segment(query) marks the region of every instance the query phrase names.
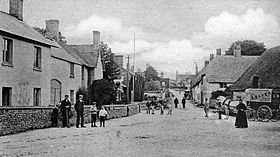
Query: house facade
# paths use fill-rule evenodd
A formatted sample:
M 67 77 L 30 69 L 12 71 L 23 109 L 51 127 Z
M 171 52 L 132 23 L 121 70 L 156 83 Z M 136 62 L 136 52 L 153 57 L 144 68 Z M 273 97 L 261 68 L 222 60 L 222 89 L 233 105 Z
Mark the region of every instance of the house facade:
M 44 37 L 23 21 L 22 15 L 23 5 L 21 0 L 10 0 L 10 13 L 0 12 L 0 47 L 2 54 L 0 57 L 0 91 L 1 95 L 0 106 L 45 106 L 49 105 L 50 95 L 50 83 L 49 83 L 51 76 L 51 49 L 54 45 L 54 43 L 44 38 Z
M 235 81 L 255 62 L 258 57 L 259 56 L 241 56 L 241 48 L 240 46 L 236 46 L 234 51 L 234 55 L 233 56 L 225 55 L 220 55 L 220 51 L 217 51 L 217 55 L 214 59 L 213 55 L 210 55 L 210 62 L 208 61 L 205 62 L 205 67 L 200 71 L 196 77 L 192 82 L 192 87 L 193 99 L 199 104 L 204 102 L 205 98 L 210 99 L 211 97 L 211 93 L 218 90 L 223 91 L 227 88 L 234 84 Z

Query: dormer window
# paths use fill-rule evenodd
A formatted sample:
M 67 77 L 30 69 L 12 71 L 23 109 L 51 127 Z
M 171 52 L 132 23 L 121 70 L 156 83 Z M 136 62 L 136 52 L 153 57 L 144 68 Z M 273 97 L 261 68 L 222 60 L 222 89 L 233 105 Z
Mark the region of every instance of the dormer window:
M 260 82 L 260 77 L 258 76 L 254 76 L 252 82 L 252 88 L 259 88 L 260 87 L 260 83 L 259 80 Z

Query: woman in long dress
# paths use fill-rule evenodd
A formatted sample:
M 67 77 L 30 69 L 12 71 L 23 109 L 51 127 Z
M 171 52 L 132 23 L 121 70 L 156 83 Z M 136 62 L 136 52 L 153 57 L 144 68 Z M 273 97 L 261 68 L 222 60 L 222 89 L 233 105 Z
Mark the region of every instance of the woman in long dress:
M 241 98 L 239 98 L 239 103 L 236 107 L 237 111 L 238 110 L 236 118 L 235 125 L 238 128 L 248 128 L 248 124 L 245 110 L 247 110 L 247 106 L 243 103 Z

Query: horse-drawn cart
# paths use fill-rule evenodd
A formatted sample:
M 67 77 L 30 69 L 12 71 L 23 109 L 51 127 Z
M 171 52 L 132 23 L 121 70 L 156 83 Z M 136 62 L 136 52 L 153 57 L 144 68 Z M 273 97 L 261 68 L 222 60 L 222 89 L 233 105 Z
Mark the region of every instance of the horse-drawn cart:
M 270 120 L 275 121 L 280 120 L 280 112 L 279 108 L 280 104 L 280 88 L 279 90 L 275 89 L 246 89 L 245 94 L 246 92 L 246 96 L 244 100 L 247 102 L 248 108 L 247 115 L 249 120 L 269 121 Z

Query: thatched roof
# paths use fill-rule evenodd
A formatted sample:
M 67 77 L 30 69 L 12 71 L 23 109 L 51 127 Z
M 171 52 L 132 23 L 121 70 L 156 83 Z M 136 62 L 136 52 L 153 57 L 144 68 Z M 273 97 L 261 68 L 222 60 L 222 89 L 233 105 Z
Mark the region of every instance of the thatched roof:
M 238 57 L 226 55 L 222 55 L 224 56 L 217 56 L 204 68 L 199 72 L 197 76 L 193 81 L 193 85 L 195 85 L 201 81 L 201 76 L 206 75 L 207 82 L 212 83 L 233 83 L 245 72 L 247 68 L 255 62 L 258 57 L 259 56 L 244 56 Z
M 253 63 L 251 67 L 249 67 L 246 71 L 237 81 L 231 88 L 231 90 L 244 90 L 248 88 L 252 88 L 252 81 L 254 76 L 256 76 L 260 77 L 259 84 L 259 88 L 272 88 L 270 89 L 280 88 L 280 46 L 269 49 L 262 54 L 260 58 L 257 59 L 255 63 Z

